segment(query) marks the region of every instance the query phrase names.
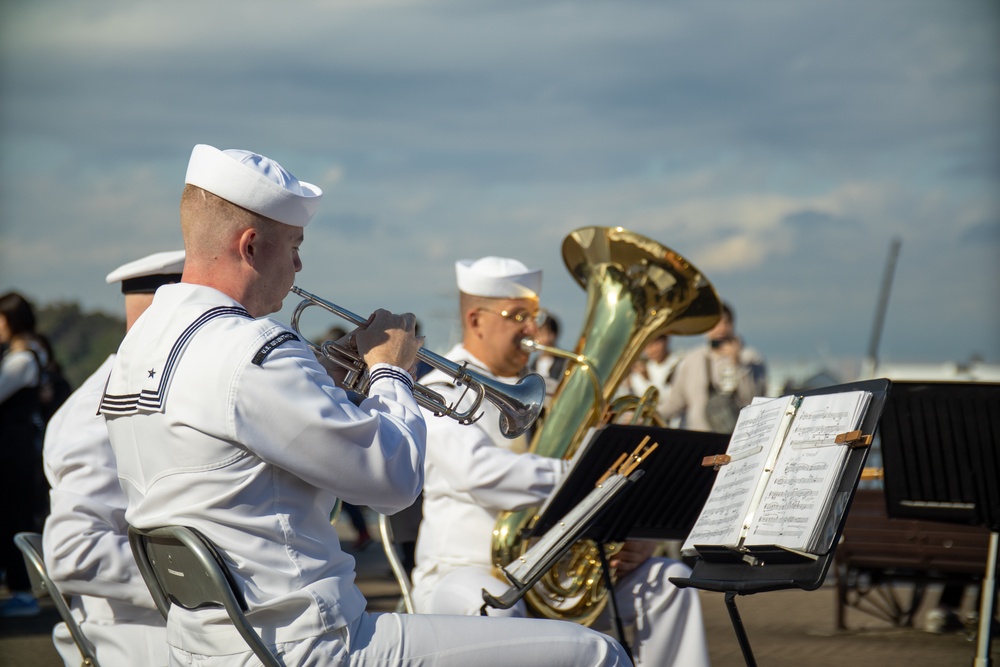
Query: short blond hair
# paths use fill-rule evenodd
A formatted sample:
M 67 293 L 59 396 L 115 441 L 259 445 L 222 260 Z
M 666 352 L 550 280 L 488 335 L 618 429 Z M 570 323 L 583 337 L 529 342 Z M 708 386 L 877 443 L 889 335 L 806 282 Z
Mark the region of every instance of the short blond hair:
M 182 194 L 180 208 L 181 228 L 186 250 L 190 254 L 219 249 L 224 246 L 233 235 L 246 228 L 265 229 L 271 227 L 265 224 L 269 219 L 232 203 L 208 191 L 187 183 Z
M 483 308 L 489 308 L 497 299 L 468 294 L 464 292 L 459 292 L 459 300 L 460 318 L 463 330 L 466 325 L 466 320 L 465 316 L 468 311 Z

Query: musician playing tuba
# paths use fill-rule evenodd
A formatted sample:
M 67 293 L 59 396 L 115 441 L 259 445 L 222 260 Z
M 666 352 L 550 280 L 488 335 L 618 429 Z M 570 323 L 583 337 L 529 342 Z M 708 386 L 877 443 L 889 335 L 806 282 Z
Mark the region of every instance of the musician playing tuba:
M 483 602 L 482 589 L 498 596 L 510 586 L 493 575 L 491 535 L 500 512 L 540 505 L 566 471 L 567 461 L 524 452 L 522 444 L 503 438 L 495 427 L 496 420 L 489 414 L 471 426 L 461 426 L 450 420 L 428 419 L 423 514 L 413 576 L 415 605 L 420 613 L 478 615 Z M 542 274 L 511 258 L 486 257 L 476 260 L 460 260 L 456 265 L 463 339 L 445 356 L 508 382 L 515 380 L 528 363 L 528 354 L 520 345 L 521 339 L 536 334 Z M 655 543 L 630 540 L 610 562 L 619 575 L 615 593 L 623 620 L 636 625 L 635 656 L 638 665 L 690 667 L 709 664 L 699 597 L 695 589 L 676 589 L 667 578 L 688 575 L 690 570 L 680 562 L 652 556 Z M 445 377 L 432 374 L 423 381 L 453 401 L 461 394 L 461 388 L 449 388 Z M 526 616 L 523 600 L 509 610 L 488 609 L 489 615 Z M 603 617 L 595 623 L 595 629 L 612 630 Z

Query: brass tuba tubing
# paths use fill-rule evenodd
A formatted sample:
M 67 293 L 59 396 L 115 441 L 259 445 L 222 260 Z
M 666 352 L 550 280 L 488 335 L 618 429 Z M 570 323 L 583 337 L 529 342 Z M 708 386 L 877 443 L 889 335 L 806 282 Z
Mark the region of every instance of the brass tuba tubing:
M 544 345 L 529 337 L 523 337 L 520 342 L 521 348 L 528 352 L 536 351 L 563 358 L 576 363 L 581 370 L 585 373 L 590 380 L 594 393 L 595 399 L 598 403 L 598 412 L 603 415 L 607 408 L 607 402 L 603 394 L 603 389 L 600 378 L 596 374 L 594 363 L 584 355 L 569 351 L 556 347 Z
M 545 395 L 545 382 L 537 373 L 526 376 L 514 384 L 502 382 L 468 369 L 466 364 L 458 364 L 429 350 L 422 348 L 417 351 L 417 358 L 448 375 L 456 385 L 466 387 L 473 397 L 472 405 L 462 411 L 457 407 L 466 394 L 450 405 L 436 392 L 418 383 L 414 385 L 414 399 L 437 416 L 446 416 L 468 425 L 482 417 L 480 410 L 484 398 L 500 410 L 500 431 L 506 438 L 514 438 L 526 432 L 537 418 L 542 408 Z M 357 326 L 365 326 L 367 319 L 293 285 L 290 291 L 303 298 L 293 313 L 291 325 L 313 351 L 321 354 L 349 371 L 346 382 L 350 390 L 365 391 L 362 385 L 366 367 L 364 360 L 353 352 L 328 341 L 321 346 L 314 345 L 299 330 L 300 315 L 309 307 L 318 306 Z

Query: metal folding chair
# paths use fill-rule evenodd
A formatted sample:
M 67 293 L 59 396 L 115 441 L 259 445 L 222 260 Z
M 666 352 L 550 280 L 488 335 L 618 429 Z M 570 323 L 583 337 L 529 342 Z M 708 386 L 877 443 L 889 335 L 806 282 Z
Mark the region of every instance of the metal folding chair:
M 63 621 L 67 626 L 76 645 L 81 653 L 81 667 L 99 667 L 92 644 L 86 638 L 79 625 L 70 610 L 68 601 L 48 575 L 43 556 L 42 535 L 34 532 L 21 532 L 14 535 L 14 542 L 22 553 L 35 597 L 39 599 L 49 596 Z
M 411 614 L 416 613 L 412 598 L 412 585 L 396 547 L 394 540 L 393 532 L 389 516 L 379 513 L 379 529 L 383 548 L 391 569 L 398 583 L 401 593 L 401 605 L 397 607 L 397 611 L 404 611 Z
M 145 530 L 130 526 L 128 532 L 129 542 L 142 576 L 161 614 L 166 619 L 171 603 L 190 610 L 205 607 L 224 607 L 235 627 L 265 667 L 281 667 L 281 664 L 250 624 L 245 615 L 248 607 L 242 592 L 236 585 L 227 566 L 220 553 L 208 539 L 193 529 L 182 526 L 167 526 Z

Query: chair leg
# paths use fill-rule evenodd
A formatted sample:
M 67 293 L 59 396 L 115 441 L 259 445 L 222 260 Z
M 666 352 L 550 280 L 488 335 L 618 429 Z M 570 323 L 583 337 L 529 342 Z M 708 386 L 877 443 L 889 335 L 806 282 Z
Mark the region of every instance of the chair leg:
M 407 613 L 416 613 L 411 593 L 411 583 L 395 547 L 389 518 L 385 515 L 379 514 L 379 529 L 382 540 L 383 548 L 390 566 L 400 588 L 403 608 Z

